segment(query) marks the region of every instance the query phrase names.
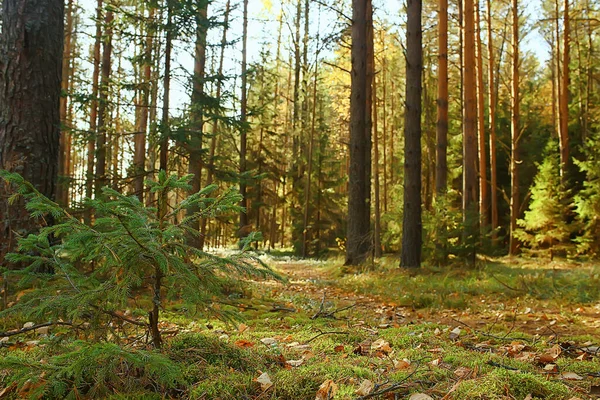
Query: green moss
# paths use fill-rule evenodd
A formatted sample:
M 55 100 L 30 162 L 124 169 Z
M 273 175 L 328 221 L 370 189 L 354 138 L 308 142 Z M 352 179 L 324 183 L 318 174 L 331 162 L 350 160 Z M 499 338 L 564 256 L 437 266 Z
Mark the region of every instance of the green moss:
M 511 371 L 503 369 L 496 369 L 480 378 L 465 381 L 461 383 L 453 394 L 453 399 L 506 399 L 507 397 L 521 400 L 530 394 L 533 398 L 546 399 L 564 399 L 569 397 L 569 389 L 563 384 L 559 382 L 548 380 L 543 376 L 525 372 Z

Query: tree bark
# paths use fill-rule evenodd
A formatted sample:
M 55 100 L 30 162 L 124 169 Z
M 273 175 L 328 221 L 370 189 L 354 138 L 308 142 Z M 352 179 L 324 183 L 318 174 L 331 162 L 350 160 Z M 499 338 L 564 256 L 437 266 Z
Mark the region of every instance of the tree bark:
M 560 174 L 562 182 L 565 183 L 567 179 L 567 173 L 569 165 L 569 133 L 568 131 L 569 117 L 568 105 L 569 101 L 569 78 L 570 70 L 569 66 L 570 58 L 570 28 L 569 5 L 569 0 L 564 0 L 563 21 L 563 50 L 562 54 L 563 58 L 562 69 L 562 90 L 560 94 L 559 101 L 560 127 L 559 131 L 560 159 L 561 163 Z
M 490 200 L 488 194 L 487 165 L 486 154 L 485 119 L 485 98 L 484 77 L 483 54 L 481 36 L 481 22 L 479 1 L 477 0 L 475 10 L 475 23 L 477 28 L 476 35 L 476 45 L 477 55 L 476 59 L 477 71 L 478 127 L 478 145 L 479 167 L 479 209 L 481 228 L 482 234 L 489 228 L 489 219 L 488 215 L 490 206 Z
M 464 0 L 464 23 L 463 56 L 464 67 L 463 80 L 464 102 L 463 145 L 463 197 L 462 201 L 463 209 L 464 235 L 465 240 L 476 233 L 477 218 L 473 218 L 473 213 L 475 213 L 478 196 L 477 159 L 477 108 L 476 85 L 476 72 L 475 41 L 474 0 Z M 473 248 L 472 253 L 469 257 L 471 263 L 475 262 L 475 248 Z
M 191 128 L 189 146 L 189 158 L 188 173 L 194 175 L 191 182 L 192 189 L 192 193 L 200 192 L 201 184 L 202 158 L 204 114 L 204 88 L 206 57 L 206 51 L 208 20 L 207 16 L 208 4 L 208 0 L 202 0 L 198 2 L 198 14 L 196 17 L 196 29 L 195 58 L 191 102 Z M 188 244 L 197 248 L 203 246 L 199 236 L 191 235 L 188 238 Z M 200 219 L 195 219 L 190 224 L 191 228 L 199 232 L 200 228 Z M 191 207 L 187 210 L 187 215 L 191 216 L 199 211 L 199 206 Z
M 520 133 L 519 129 L 520 121 L 519 64 L 519 29 L 518 0 L 512 0 L 512 66 L 511 99 L 511 154 L 510 163 L 511 185 L 510 214 L 510 227 L 509 250 L 509 255 L 515 255 L 518 250 L 518 241 L 515 236 L 520 207 L 519 190 L 519 170 L 518 166 L 519 162 L 519 139 Z
M 407 0 L 407 38 L 406 61 L 406 92 L 405 96 L 406 102 L 405 118 L 404 181 L 403 228 L 401 261 L 400 266 L 406 268 L 419 268 L 421 263 L 422 227 L 421 212 L 422 208 L 421 201 L 421 106 L 422 84 L 422 30 L 421 26 L 422 0 Z
M 490 134 L 489 139 L 490 163 L 490 178 L 491 182 L 490 186 L 491 208 L 491 219 L 492 239 L 495 244 L 497 240 L 498 216 L 497 174 L 496 149 L 496 114 L 495 67 L 495 53 L 493 45 L 492 15 L 491 8 L 491 0 L 487 0 L 488 37 L 488 72 L 489 76 L 488 81 L 489 113 L 489 130 Z
M 371 170 L 371 95 L 372 72 L 370 68 L 372 63 L 370 56 L 373 45 L 373 38 L 369 33 L 372 22 L 372 6 L 370 0 L 353 0 L 352 44 L 351 51 L 352 66 L 351 75 L 350 130 L 348 200 L 347 237 L 345 265 L 357 265 L 365 261 L 371 249 L 372 243 L 370 220 Z
M 139 105 L 139 125 L 134 136 L 134 148 L 133 169 L 134 177 L 133 181 L 135 194 L 142 203 L 144 200 L 144 186 L 146 153 L 146 139 L 148 126 L 149 108 L 150 88 L 152 84 L 152 51 L 154 46 L 153 39 L 155 34 L 155 30 L 149 27 L 154 23 L 155 8 L 149 4 L 148 19 L 147 26 L 145 31 L 147 36 L 144 46 L 143 79 L 142 85 L 141 102 Z
M 70 76 L 71 78 L 70 68 L 72 52 L 71 48 L 72 36 L 73 14 L 73 0 L 68 0 L 65 17 L 66 23 L 64 35 L 64 43 L 62 65 L 62 70 L 60 108 L 61 132 L 60 140 L 59 161 L 58 181 L 56 198 L 58 203 L 63 207 L 67 207 L 69 202 L 69 179 L 71 155 L 70 154 L 70 141 L 71 139 L 69 123 L 67 116 L 68 112 L 68 95 L 70 84 Z
M 44 195 L 51 199 L 55 199 L 60 135 L 60 104 L 64 26 L 64 2 L 60 0 L 4 0 L 2 6 L 2 34 L 0 38 L 0 169 L 20 174 Z M 25 201 L 21 198 L 10 204 L 7 199 L 13 194 L 12 188 L 5 184 L 0 184 L 0 265 L 7 252 L 14 250 L 17 239 L 37 230 L 41 221 L 33 218 L 25 208 Z
M 227 44 L 227 33 L 229 26 L 230 0 L 228 0 L 226 4 L 223 26 L 223 31 L 221 43 L 218 72 L 217 71 L 218 79 L 216 85 L 216 91 L 215 95 L 216 99 L 220 101 L 221 97 L 223 81 L 222 80 L 225 52 Z M 208 158 L 206 186 L 211 185 L 213 182 L 215 171 L 215 157 L 218 140 L 219 126 L 219 118 L 215 118 L 211 128 L 211 139 Z M 202 218 L 200 226 L 201 230 L 199 248 L 202 249 L 206 241 L 207 227 L 207 218 Z
M 113 30 L 112 25 L 114 18 L 113 10 L 107 10 L 105 18 L 105 33 L 103 36 L 103 48 L 101 72 L 101 80 L 99 90 L 98 121 L 98 131 L 96 147 L 96 177 L 95 188 L 96 196 L 101 195 L 101 188 L 108 184 L 108 178 L 106 172 L 106 164 L 107 150 L 106 146 L 109 111 L 108 106 L 109 89 L 111 72 L 112 42 Z
M 239 215 L 239 228 L 238 235 L 241 239 L 247 236 L 249 232 L 248 221 L 248 202 L 246 190 L 247 186 L 245 174 L 247 170 L 247 162 L 246 158 L 247 150 L 247 64 L 247 46 L 248 24 L 248 0 L 244 0 L 243 5 L 243 26 L 242 49 L 241 94 L 241 108 L 240 123 L 241 127 L 240 142 L 240 161 L 239 165 L 240 179 L 240 193 L 242 197 L 240 206 L 244 208 Z
M 436 192 L 437 196 L 443 196 L 447 190 L 447 178 L 448 174 L 447 169 L 447 150 L 448 142 L 447 138 L 448 130 L 448 29 L 448 0 L 439 0 L 438 25 L 438 46 L 439 50 L 438 63 L 438 94 L 437 105 L 436 154 Z

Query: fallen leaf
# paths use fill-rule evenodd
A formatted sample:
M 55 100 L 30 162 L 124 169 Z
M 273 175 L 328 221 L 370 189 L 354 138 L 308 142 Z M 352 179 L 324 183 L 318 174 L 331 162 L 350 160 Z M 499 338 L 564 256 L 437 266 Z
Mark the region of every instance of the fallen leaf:
M 371 350 L 377 351 L 381 351 L 387 354 L 389 354 L 392 350 L 392 349 L 388 342 L 383 339 L 379 339 L 377 340 L 371 344 Z
M 304 362 L 304 358 L 297 360 L 290 360 L 286 361 L 287 364 L 293 367 L 297 367 L 301 366 Z
M 394 368 L 397 370 L 401 370 L 409 368 L 411 364 L 409 360 L 406 359 L 400 360 L 393 359 Z
M 311 351 L 309 350 L 305 350 L 302 354 L 302 358 L 305 360 L 307 360 L 313 357 L 314 357 L 315 354 Z
M 273 384 L 268 374 L 266 372 L 264 373 L 263 373 L 257 378 L 254 381 L 259 383 L 260 384 L 263 391 L 265 391 L 269 389 Z
M 431 365 L 435 366 L 439 366 L 442 361 L 442 359 L 440 358 L 436 358 L 438 359 L 435 359 L 430 362 L 431 364 Z
M 243 323 L 238 326 L 238 332 L 241 334 L 245 332 L 245 331 L 249 329 L 249 328 L 245 323 L 244 325 Z
M 548 372 L 558 372 L 558 368 L 556 364 L 547 364 L 546 366 L 545 364 L 544 370 Z
M 529 394 L 523 399 L 526 400 L 532 400 L 532 398 L 533 398 L 531 394 Z
M 469 368 L 465 367 L 458 367 L 454 372 L 454 373 L 458 378 L 463 379 L 468 377 L 472 374 L 473 370 Z
M 433 400 L 433 398 L 423 393 L 414 393 L 416 394 L 412 394 L 409 398 L 409 400 Z
M 335 346 L 334 349 L 335 352 L 343 352 L 344 350 L 344 346 L 342 345 L 337 345 L 339 346 Z
M 36 325 L 35 324 L 34 322 L 27 322 L 23 325 L 23 329 L 30 328 Z
M 277 340 L 273 338 L 264 338 L 259 340 L 265 345 L 269 346 L 277 344 Z
M 316 394 L 315 400 L 329 400 L 333 399 L 337 390 L 337 386 L 333 380 L 325 380 L 320 386 Z
M 236 346 L 242 348 L 250 348 L 254 346 L 256 344 L 252 342 L 247 340 L 239 340 L 235 342 L 235 344 Z
M 359 387 L 356 391 L 356 395 L 360 396 L 364 396 L 369 395 L 372 391 L 374 387 L 374 383 L 368 379 L 364 379 L 361 383 Z
M 457 339 L 460 335 L 462 331 L 461 330 L 459 327 L 457 327 L 451 331 L 449 337 L 452 341 L 453 340 Z
M 568 380 L 583 380 L 584 378 L 573 372 L 565 372 L 560 375 L 561 379 Z

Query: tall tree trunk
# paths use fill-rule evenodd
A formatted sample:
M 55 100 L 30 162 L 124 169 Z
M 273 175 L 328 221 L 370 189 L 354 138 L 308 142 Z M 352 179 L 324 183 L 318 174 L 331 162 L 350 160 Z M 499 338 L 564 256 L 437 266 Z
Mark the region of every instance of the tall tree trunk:
M 2 34 L 0 38 L 0 169 L 18 173 L 44 195 L 51 199 L 55 198 L 60 136 L 60 112 L 61 77 L 64 31 L 64 2 L 60 0 L 4 0 L 2 4 Z M 24 236 L 38 229 L 41 219 L 31 218 L 25 207 L 25 200 L 20 198 L 9 204 L 8 198 L 14 193 L 8 185 L 0 183 L 0 265 L 6 253 L 15 249 L 18 236 Z
M 475 15 L 476 32 L 477 68 L 478 129 L 478 145 L 479 167 L 479 209 L 482 234 L 489 228 L 489 216 L 490 200 L 488 194 L 487 167 L 486 152 L 485 121 L 485 99 L 484 76 L 483 54 L 481 36 L 481 24 L 479 0 L 476 0 Z
M 519 161 L 519 140 L 520 132 L 519 128 L 520 122 L 519 63 L 519 15 L 518 0 L 512 0 L 512 66 L 511 99 L 511 154 L 510 163 L 511 185 L 510 214 L 510 225 L 509 254 L 512 255 L 516 254 L 518 250 L 518 241 L 515 236 L 515 232 L 517 228 L 517 221 L 519 214 L 520 205 L 519 196 L 519 171 L 518 167 Z
M 436 192 L 437 196 L 441 196 L 445 194 L 447 190 L 448 168 L 447 164 L 448 128 L 448 23 L 448 0 L 439 0 L 438 25 L 438 46 L 439 50 L 438 63 L 438 97 L 437 101 L 436 158 Z
M 374 152 L 373 157 L 373 165 L 374 193 L 374 223 L 373 242 L 374 250 L 373 254 L 375 258 L 380 258 L 382 255 L 381 238 L 381 219 L 380 184 L 380 175 L 379 164 L 380 160 L 379 151 L 378 113 L 377 100 L 377 78 L 375 74 L 373 74 L 372 81 L 372 86 L 373 98 L 372 102 L 373 140 L 373 148 Z M 373 60 L 373 64 L 375 64 L 375 60 Z
M 569 100 L 569 78 L 570 70 L 569 66 L 570 58 L 570 28 L 569 5 L 569 0 L 564 0 L 563 29 L 563 45 L 562 82 L 562 90 L 560 94 L 559 101 L 560 127 L 559 133 L 560 155 L 561 166 L 560 169 L 561 180 L 565 183 L 567 179 L 567 173 L 569 165 L 569 134 L 568 130 L 569 118 L 568 106 Z
M 383 155 L 383 190 L 384 194 L 383 199 L 383 209 L 386 214 L 388 210 L 388 169 L 392 165 L 388 166 L 387 135 L 388 131 L 387 114 L 387 60 L 384 54 L 383 56 L 382 65 L 382 111 L 383 133 L 383 141 L 382 145 Z M 385 43 L 383 31 L 382 30 L 381 37 L 382 46 L 385 53 Z
M 195 59 L 191 103 L 191 128 L 189 146 L 189 158 L 188 173 L 194 175 L 191 182 L 192 192 L 195 193 L 200 192 L 201 184 L 203 133 L 204 115 L 203 116 L 204 88 L 206 57 L 206 48 L 208 21 L 207 16 L 208 0 L 202 0 L 198 2 L 198 13 L 196 17 L 196 30 Z M 188 244 L 199 249 L 202 245 L 199 235 L 190 235 L 188 238 Z M 190 227 L 199 233 L 200 229 L 200 219 L 195 219 L 190 223 Z M 188 208 L 187 212 L 188 218 L 199 212 L 199 206 Z
M 488 82 L 489 112 L 489 127 L 490 135 L 489 140 L 491 185 L 491 227 L 493 231 L 492 239 L 495 244 L 497 240 L 497 229 L 499 224 L 498 217 L 497 173 L 496 150 L 496 111 L 495 70 L 495 52 L 493 44 L 492 16 L 491 7 L 491 0 L 487 0 L 488 38 L 488 75 L 489 73 Z
M 95 156 L 97 130 L 98 110 L 98 101 L 99 85 L 102 32 L 102 16 L 103 0 L 98 0 L 96 11 L 96 29 L 93 56 L 92 89 L 89 118 L 89 128 L 87 148 L 86 173 L 86 197 L 89 198 L 93 197 Z M 85 209 L 84 218 L 85 222 L 89 224 L 91 221 L 91 209 Z
M 317 99 L 318 66 L 319 51 L 317 49 L 315 68 L 315 72 L 313 86 L 312 101 L 313 105 L 311 123 L 309 142 L 308 153 L 306 182 L 304 207 L 303 230 L 303 242 L 302 255 L 305 259 L 309 254 L 309 228 L 310 206 L 311 187 L 312 181 L 313 159 L 314 140 L 316 119 Z M 319 35 L 317 31 L 317 47 L 319 42 Z
M 68 109 L 68 95 L 71 75 L 70 70 L 72 56 L 71 41 L 72 43 L 73 7 L 73 0 L 68 0 L 65 17 L 66 22 L 64 36 L 64 43 L 62 65 L 62 73 L 60 107 L 61 133 L 60 141 L 58 181 L 56 198 L 58 203 L 63 207 L 67 207 L 69 202 L 69 177 L 71 156 L 69 151 L 70 135 L 70 124 L 67 117 Z
M 105 24 L 105 33 L 103 36 L 103 49 L 101 73 L 101 80 L 99 90 L 98 121 L 98 130 L 96 154 L 97 154 L 96 165 L 96 177 L 95 188 L 96 196 L 101 195 L 101 188 L 108 184 L 108 178 L 106 172 L 106 162 L 107 150 L 106 145 L 109 114 L 108 103 L 111 69 L 113 29 L 112 25 L 114 18 L 113 10 L 109 9 L 106 13 L 104 24 Z
M 216 85 L 216 91 L 215 96 L 218 101 L 221 101 L 222 87 L 222 79 L 225 51 L 227 44 L 227 33 L 229 26 L 230 0 L 228 0 L 226 4 L 223 26 L 218 72 L 217 71 L 218 79 Z M 219 129 L 219 118 L 215 118 L 211 128 L 211 139 L 208 158 L 207 169 L 207 173 L 206 186 L 211 185 L 213 182 L 215 171 L 215 158 Z M 207 218 L 202 218 L 200 226 L 201 232 L 200 236 L 199 249 L 203 248 L 206 240 L 207 228 Z
M 476 207 L 478 197 L 477 158 L 477 114 L 475 44 L 474 0 L 464 0 L 464 22 L 463 57 L 464 67 L 463 80 L 464 102 L 463 147 L 463 196 L 462 203 L 463 207 L 464 235 L 465 240 L 477 233 L 478 218 L 473 218 L 473 214 L 477 212 Z M 475 263 L 475 248 L 473 248 L 470 258 L 471 263 Z
M 240 206 L 244 209 L 240 212 L 239 219 L 239 229 L 238 234 L 240 238 L 246 237 L 249 232 L 248 223 L 248 203 L 246 190 L 247 186 L 246 180 L 247 162 L 246 158 L 247 150 L 247 86 L 247 46 L 248 24 L 248 0 L 244 0 L 243 5 L 243 26 L 242 49 L 241 94 L 241 108 L 240 123 L 241 127 L 240 142 L 240 162 L 239 166 L 240 178 L 240 193 L 242 197 Z
M 166 31 L 165 54 L 163 84 L 163 102 L 161 122 L 161 135 L 159 149 L 159 170 L 167 172 L 168 170 L 168 151 L 170 135 L 170 118 L 169 114 L 170 100 L 171 64 L 172 43 L 173 37 L 172 14 L 171 3 L 167 0 L 167 22 Z M 164 201 L 160 203 L 166 205 Z
M 143 79 L 142 85 L 141 102 L 139 105 L 139 125 L 134 136 L 134 152 L 133 165 L 134 177 L 133 181 L 135 194 L 142 203 L 144 200 L 144 184 L 146 156 L 146 141 L 149 113 L 149 106 L 150 88 L 152 84 L 152 51 L 154 46 L 153 39 L 156 31 L 150 27 L 154 22 L 155 8 L 149 4 L 148 19 L 145 32 L 147 36 L 144 46 Z
M 352 64 L 351 79 L 349 172 L 348 191 L 348 213 L 347 224 L 346 265 L 357 265 L 365 261 L 371 249 L 372 241 L 370 224 L 371 158 L 371 103 L 372 63 L 370 55 L 373 47 L 372 27 L 372 6 L 370 0 L 353 0 L 352 45 L 351 52 Z
M 406 104 L 404 133 L 405 137 L 404 162 L 404 189 L 402 246 L 401 261 L 400 266 L 406 268 L 419 268 L 421 263 L 422 227 L 421 212 L 422 208 L 421 201 L 421 105 L 422 83 L 422 29 L 421 25 L 422 5 L 422 0 L 407 0 L 407 31 L 406 54 Z

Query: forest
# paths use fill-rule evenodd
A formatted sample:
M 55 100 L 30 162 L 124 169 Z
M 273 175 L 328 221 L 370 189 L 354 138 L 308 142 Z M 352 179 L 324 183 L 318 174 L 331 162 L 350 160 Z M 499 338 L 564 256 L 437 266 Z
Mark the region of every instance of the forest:
M 200 399 L 588 399 L 600 395 L 600 41 L 600 4 L 592 0 L 136 0 L 0 0 L 0 399 L 169 398 Z

